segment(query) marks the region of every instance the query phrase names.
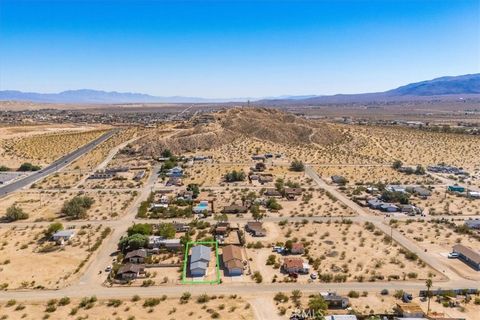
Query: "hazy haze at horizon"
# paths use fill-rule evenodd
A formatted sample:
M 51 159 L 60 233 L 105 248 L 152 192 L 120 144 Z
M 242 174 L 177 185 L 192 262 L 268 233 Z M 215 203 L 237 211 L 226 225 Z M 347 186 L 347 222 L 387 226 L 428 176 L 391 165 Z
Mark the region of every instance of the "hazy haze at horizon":
M 45 93 L 84 88 L 112 91 L 145 93 L 157 96 L 190 96 L 219 98 L 374 92 L 388 90 L 408 83 L 445 76 L 480 72 L 480 2 L 473 0 L 451 1 L 261 1 L 209 1 L 205 2 L 185 1 L 22 1 L 0 0 L 0 90 L 19 90 Z

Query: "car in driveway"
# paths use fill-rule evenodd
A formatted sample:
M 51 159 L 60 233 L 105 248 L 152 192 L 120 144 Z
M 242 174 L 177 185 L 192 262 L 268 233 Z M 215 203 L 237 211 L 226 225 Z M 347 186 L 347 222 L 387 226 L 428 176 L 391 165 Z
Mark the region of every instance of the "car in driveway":
M 105 272 L 111 272 L 112 268 L 113 267 L 109 265 L 110 266 L 108 266 L 105 268 Z
M 454 259 L 459 257 L 459 254 L 456 252 L 452 252 L 448 254 L 448 258 L 450 259 Z

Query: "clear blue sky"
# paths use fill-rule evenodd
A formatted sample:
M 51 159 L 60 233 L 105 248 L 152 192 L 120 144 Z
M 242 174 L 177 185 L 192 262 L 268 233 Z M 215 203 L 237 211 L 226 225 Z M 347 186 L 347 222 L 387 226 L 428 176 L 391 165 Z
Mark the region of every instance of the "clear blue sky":
M 229 97 L 259 97 L 285 95 L 352 93 L 380 91 L 408 83 L 446 75 L 455 75 L 480 72 L 480 0 L 420 1 L 396 0 L 370 1 L 186 1 L 42 1 L 0 0 L 0 88 L 40 92 L 55 92 L 78 88 L 139 92 L 165 96 L 177 95 L 224 98 Z

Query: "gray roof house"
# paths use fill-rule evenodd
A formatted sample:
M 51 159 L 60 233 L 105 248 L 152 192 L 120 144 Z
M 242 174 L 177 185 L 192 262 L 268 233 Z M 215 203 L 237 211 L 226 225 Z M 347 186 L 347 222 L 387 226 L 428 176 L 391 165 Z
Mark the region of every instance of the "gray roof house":
M 75 234 L 75 231 L 73 230 L 60 230 L 52 235 L 52 240 L 54 241 L 61 242 L 70 240 Z
M 480 220 L 468 220 L 464 222 L 466 223 L 465 224 L 468 228 L 473 229 L 480 229 Z
M 131 263 L 142 263 L 144 262 L 146 257 L 147 257 L 147 253 L 145 249 L 137 249 L 139 250 L 135 250 L 128 252 L 125 256 L 125 260 L 126 260 Z
M 206 275 L 207 268 L 210 261 L 211 252 L 211 248 L 203 245 L 199 245 L 192 247 L 190 261 L 190 272 L 193 277 L 202 277 Z

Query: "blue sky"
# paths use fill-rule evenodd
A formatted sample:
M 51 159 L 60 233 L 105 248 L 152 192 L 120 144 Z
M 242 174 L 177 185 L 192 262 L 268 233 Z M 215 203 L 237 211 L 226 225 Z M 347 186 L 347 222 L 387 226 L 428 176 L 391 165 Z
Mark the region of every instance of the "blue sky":
M 408 83 L 448 75 L 456 75 L 480 72 L 480 0 L 368 1 L 124 1 L 44 1 L 0 0 L 0 90 L 12 89 L 25 91 L 48 92 L 85 88 L 146 93 L 163 96 L 183 95 L 215 98 L 372 92 L 385 90 Z

